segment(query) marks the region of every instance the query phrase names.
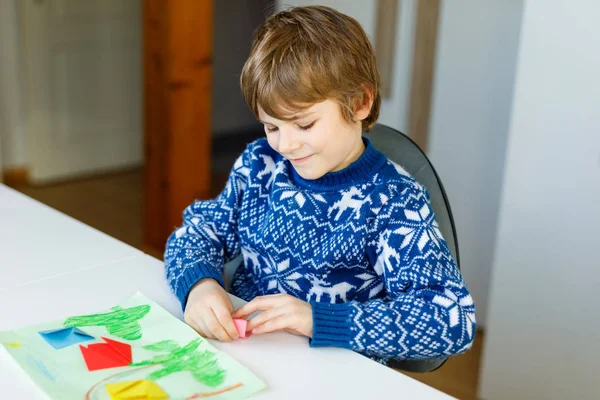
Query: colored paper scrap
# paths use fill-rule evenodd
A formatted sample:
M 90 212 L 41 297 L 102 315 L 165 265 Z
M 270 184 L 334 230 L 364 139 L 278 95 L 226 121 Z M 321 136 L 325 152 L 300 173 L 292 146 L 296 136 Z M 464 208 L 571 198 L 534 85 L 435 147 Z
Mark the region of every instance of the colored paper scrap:
M 93 371 L 103 369 L 121 367 L 131 364 L 132 360 L 132 356 L 131 345 L 102 337 L 105 343 L 99 343 L 91 344 L 86 347 L 80 345 L 81 352 L 89 371 Z
M 251 332 L 247 332 L 246 330 L 248 321 L 244 319 L 234 319 L 234 324 L 235 324 L 240 337 L 244 339 L 248 338 L 251 334 Z
M 138 380 L 134 381 L 130 381 L 106 384 L 106 389 L 113 400 L 150 400 L 165 399 L 169 397 L 157 383 L 146 380 Z
M 49 344 L 57 350 L 79 343 L 96 339 L 94 337 L 75 327 L 63 328 L 38 332 L 44 339 Z

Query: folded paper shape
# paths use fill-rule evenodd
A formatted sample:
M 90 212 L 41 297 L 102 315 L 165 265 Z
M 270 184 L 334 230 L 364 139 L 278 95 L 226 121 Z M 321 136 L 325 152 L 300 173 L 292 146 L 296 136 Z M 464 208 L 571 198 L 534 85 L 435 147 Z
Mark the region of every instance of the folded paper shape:
M 89 371 L 126 366 L 132 363 L 132 356 L 131 345 L 102 337 L 105 343 L 90 344 L 87 348 L 81 345 L 80 346 L 81 352 Z
M 246 331 L 248 321 L 244 319 L 234 319 L 234 324 L 235 324 L 240 337 L 244 339 L 248 338 L 251 334 L 251 333 Z
M 169 397 L 157 383 L 147 380 L 137 380 L 135 381 L 118 382 L 116 383 L 106 384 L 106 388 L 112 400 L 146 400 L 165 399 Z
M 96 339 L 94 337 L 75 327 L 70 327 L 66 328 L 63 328 L 38 332 L 46 342 L 56 349 L 61 349 L 71 345 Z

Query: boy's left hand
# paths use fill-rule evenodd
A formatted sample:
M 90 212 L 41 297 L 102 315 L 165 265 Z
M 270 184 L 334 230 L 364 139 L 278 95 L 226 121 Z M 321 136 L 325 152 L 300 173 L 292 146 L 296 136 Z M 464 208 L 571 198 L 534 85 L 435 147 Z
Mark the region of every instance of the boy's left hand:
M 257 311 L 263 312 L 248 321 L 247 330 L 252 332 L 252 334 L 259 334 L 283 331 L 312 338 L 313 330 L 312 306 L 306 302 L 287 294 L 276 294 L 257 297 L 239 309 L 233 314 L 233 318 L 244 318 Z

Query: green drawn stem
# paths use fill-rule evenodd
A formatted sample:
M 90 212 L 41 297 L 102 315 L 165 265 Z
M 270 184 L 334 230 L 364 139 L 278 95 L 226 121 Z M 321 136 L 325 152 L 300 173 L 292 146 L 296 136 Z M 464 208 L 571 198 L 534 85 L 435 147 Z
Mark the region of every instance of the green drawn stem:
M 157 352 L 168 352 L 176 350 L 178 350 L 180 347 L 177 342 L 176 342 L 172 340 L 165 340 L 149 345 L 142 347 L 145 349 Z
M 132 367 L 162 364 L 163 368 L 148 375 L 147 379 L 154 381 L 172 374 L 180 372 L 190 372 L 197 381 L 209 387 L 215 387 L 220 385 L 224 382 L 227 372 L 219 367 L 216 354 L 208 350 L 200 351 L 198 348 L 202 339 L 198 338 L 181 347 L 175 341 L 163 341 L 143 347 L 146 349 L 154 351 L 161 351 L 161 349 L 170 349 L 169 353 L 157 355 L 151 359 L 133 364 Z
M 142 336 L 142 331 L 141 326 L 138 321 L 146 315 L 150 310 L 150 305 L 143 305 L 124 309 L 119 306 L 111 308 L 112 311 L 106 313 L 94 314 L 66 318 L 63 324 L 66 327 L 104 326 L 105 326 L 110 334 L 128 340 L 139 340 Z

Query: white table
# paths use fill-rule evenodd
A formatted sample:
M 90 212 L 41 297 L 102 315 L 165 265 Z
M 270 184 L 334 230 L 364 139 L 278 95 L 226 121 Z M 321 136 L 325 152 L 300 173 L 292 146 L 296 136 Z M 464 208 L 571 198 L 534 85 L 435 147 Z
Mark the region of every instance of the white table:
M 178 317 L 183 318 L 180 306 L 165 282 L 162 262 L 138 251 L 0 185 L 0 288 L 0 331 L 79 314 L 103 310 L 123 301 L 139 290 Z M 449 396 L 395 371 L 350 351 L 335 348 L 311 349 L 305 339 L 285 333 L 279 333 L 252 337 L 230 343 L 211 342 L 249 368 L 267 384 L 268 389 L 252 398 L 259 399 L 373 399 L 393 397 L 424 399 L 445 399 Z M 46 399 L 45 394 L 33 384 L 2 347 L 0 353 L 0 385 L 4 398 L 27 399 Z M 35 241 L 25 244 L 31 236 L 45 242 L 38 245 Z M 21 258 L 18 252 L 27 248 L 29 253 Z M 232 297 L 236 307 L 242 304 L 242 300 Z M 14 278 L 14 269 L 19 270 L 18 279 Z M 81 255 L 80 264 L 74 254 Z
M 142 252 L 57 211 L 7 187 L 0 184 L 0 269 L 0 291 L 15 285 L 21 285 L 78 270 L 90 268 L 141 255 Z

